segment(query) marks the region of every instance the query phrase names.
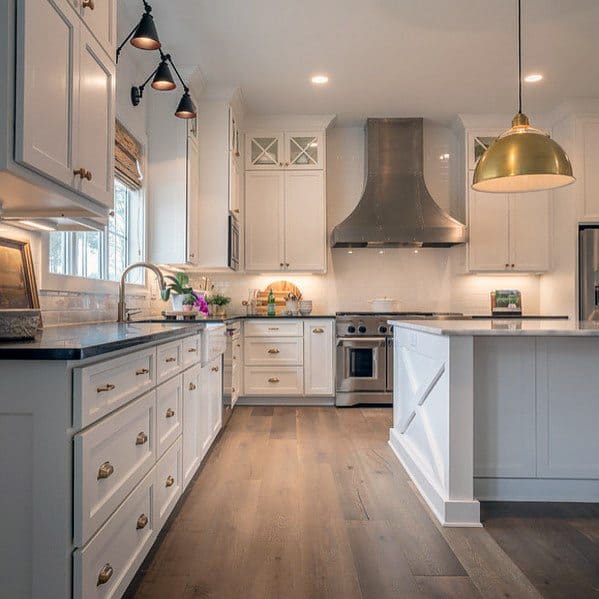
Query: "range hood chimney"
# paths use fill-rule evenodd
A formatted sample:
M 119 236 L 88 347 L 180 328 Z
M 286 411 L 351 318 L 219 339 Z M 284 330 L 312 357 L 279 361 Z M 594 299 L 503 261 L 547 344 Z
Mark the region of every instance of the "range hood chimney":
M 447 214 L 435 203 L 426 186 L 423 174 L 423 118 L 368 118 L 366 124 L 366 160 L 367 166 L 365 187 L 360 201 L 352 213 L 332 230 L 331 247 L 449 247 L 467 241 L 467 227 Z

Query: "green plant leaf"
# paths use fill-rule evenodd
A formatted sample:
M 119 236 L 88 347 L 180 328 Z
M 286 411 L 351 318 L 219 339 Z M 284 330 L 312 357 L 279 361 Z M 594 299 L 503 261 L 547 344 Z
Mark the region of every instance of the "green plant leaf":
M 175 276 L 179 285 L 182 287 L 188 286 L 189 281 L 189 277 L 186 273 L 182 272 L 177 272 Z

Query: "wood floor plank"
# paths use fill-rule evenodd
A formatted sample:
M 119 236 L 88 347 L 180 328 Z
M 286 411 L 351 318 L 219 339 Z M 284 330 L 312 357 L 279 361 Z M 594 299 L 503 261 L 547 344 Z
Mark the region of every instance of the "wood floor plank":
M 467 576 L 463 577 L 457 576 L 419 576 L 415 578 L 421 591 L 427 599 L 482 599 L 480 594 Z
M 271 430 L 270 435 L 272 439 L 297 439 L 297 434 L 296 413 L 297 411 L 295 407 L 283 407 L 277 406 L 274 410 L 271 423 Z

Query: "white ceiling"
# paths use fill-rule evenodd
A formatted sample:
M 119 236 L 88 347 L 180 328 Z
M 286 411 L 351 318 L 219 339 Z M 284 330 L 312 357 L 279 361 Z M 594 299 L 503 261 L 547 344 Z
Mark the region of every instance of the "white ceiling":
M 182 66 L 199 66 L 208 85 L 240 86 L 249 111 L 260 114 L 289 113 L 335 113 L 343 124 L 359 122 L 366 116 L 421 116 L 445 122 L 459 113 L 515 112 L 516 92 L 515 0 L 155 0 L 151 1 L 162 44 Z M 599 0 L 523 0 L 524 48 L 524 73 L 541 72 L 546 77 L 541 83 L 524 85 L 524 109 L 531 113 L 550 110 L 565 98 L 599 96 Z M 123 23 L 142 11 L 140 0 L 121 0 Z M 309 83 L 310 75 L 322 72 L 329 74 L 330 84 L 318 88 Z

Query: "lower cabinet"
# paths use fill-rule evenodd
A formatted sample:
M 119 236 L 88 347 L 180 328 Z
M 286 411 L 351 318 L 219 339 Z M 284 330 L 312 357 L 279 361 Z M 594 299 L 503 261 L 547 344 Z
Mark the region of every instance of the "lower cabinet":
M 183 480 L 185 487 L 197 471 L 203 456 L 202 450 L 203 442 L 201 435 L 203 415 L 201 411 L 201 403 L 203 390 L 201 376 L 202 371 L 201 366 L 197 364 L 184 373 L 183 378 Z
M 306 320 L 304 324 L 304 391 L 306 395 L 319 395 L 328 396 L 334 394 L 333 344 L 333 322 L 330 318 L 325 320 Z

